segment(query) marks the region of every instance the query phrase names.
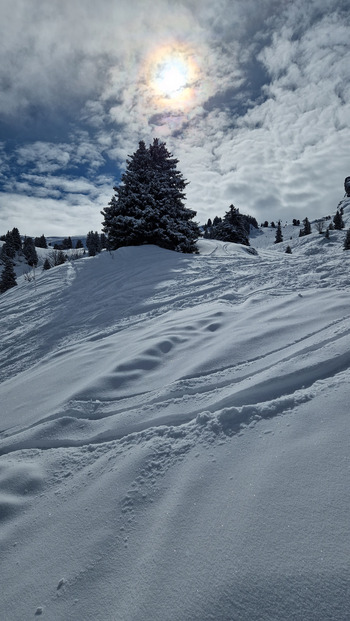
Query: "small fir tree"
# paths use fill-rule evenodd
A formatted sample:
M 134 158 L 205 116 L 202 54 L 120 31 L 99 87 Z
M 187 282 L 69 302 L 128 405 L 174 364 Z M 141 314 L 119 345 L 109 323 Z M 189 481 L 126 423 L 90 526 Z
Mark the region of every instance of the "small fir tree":
M 334 227 L 335 230 L 341 230 L 345 227 L 344 222 L 341 213 L 338 209 L 333 219 Z
M 283 241 L 283 237 L 282 232 L 281 223 L 279 220 L 278 222 L 275 239 L 275 244 L 279 243 Z
M 93 232 L 94 231 L 90 231 L 87 235 L 86 240 L 86 244 L 89 254 L 89 256 L 94 256 L 101 251 L 101 244 L 100 237 L 97 231 Z
M 23 253 L 29 266 L 34 267 L 36 267 L 38 263 L 38 258 L 35 247 L 33 239 L 30 237 L 25 237 L 23 244 Z
M 6 258 L 4 268 L 1 275 L 0 280 L 0 293 L 3 293 L 9 289 L 17 285 L 16 276 L 14 269 L 13 264 L 10 258 Z
M 290 246 L 291 245 L 288 245 L 285 251 L 285 253 L 292 254 L 292 250 Z
M 303 228 L 303 235 L 307 235 L 311 234 L 311 225 L 307 217 L 303 220 L 304 227 Z
M 5 239 L 6 253 L 8 257 L 13 258 L 15 257 L 17 250 L 15 240 L 12 232 L 8 231 L 5 236 Z
M 350 250 L 350 229 L 348 229 L 344 242 L 344 250 Z
M 46 258 L 43 265 L 43 270 L 49 270 L 51 267 L 50 261 Z
M 12 243 L 8 241 L 6 241 L 3 245 L 0 252 L 0 261 L 4 264 L 7 258 L 12 259 L 14 259 L 16 252 Z
M 12 234 L 12 242 L 15 248 L 15 251 L 18 252 L 22 249 L 22 243 L 19 231 L 17 227 L 14 227 L 11 232 Z

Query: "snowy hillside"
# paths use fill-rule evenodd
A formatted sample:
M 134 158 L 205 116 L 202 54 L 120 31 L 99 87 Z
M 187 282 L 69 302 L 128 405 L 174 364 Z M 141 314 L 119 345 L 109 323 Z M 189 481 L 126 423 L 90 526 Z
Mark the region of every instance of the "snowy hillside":
M 346 621 L 349 611 L 349 480 L 350 252 L 341 249 L 345 231 L 332 231 L 330 241 L 317 233 L 299 239 L 296 227 L 284 227 L 282 244 L 273 244 L 275 233 L 266 231 L 250 241 L 256 256 L 247 247 L 210 240 L 199 241 L 200 255 L 183 255 L 150 246 L 124 248 L 37 272 L 35 281 L 19 277 L 17 286 L 0 296 L 1 357 L 0 362 L 0 459 L 1 579 L 0 618 L 8 621 L 41 618 L 51 621 L 264 621 L 293 619 Z M 346 229 L 350 224 L 350 208 L 345 200 Z M 293 254 L 284 253 L 289 243 Z

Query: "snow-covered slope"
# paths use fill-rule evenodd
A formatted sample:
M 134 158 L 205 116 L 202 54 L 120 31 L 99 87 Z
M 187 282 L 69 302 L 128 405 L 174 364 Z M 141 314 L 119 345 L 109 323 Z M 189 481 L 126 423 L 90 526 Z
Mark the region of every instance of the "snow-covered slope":
M 127 248 L 68 263 L 37 274 L 34 282 L 19 278 L 17 287 L 0 296 L 1 357 L 0 362 L 0 460 L 1 578 L 0 619 L 15 621 L 40 617 L 54 621 L 129 621 L 347 619 L 349 608 L 349 476 L 350 254 L 341 249 L 345 232 L 332 232 L 329 242 L 317 233 L 276 245 L 257 238 L 251 241 L 258 254 L 242 246 L 207 240 L 200 241 L 200 256 L 185 256 L 150 246 Z M 289 242 L 294 253 L 284 254 Z

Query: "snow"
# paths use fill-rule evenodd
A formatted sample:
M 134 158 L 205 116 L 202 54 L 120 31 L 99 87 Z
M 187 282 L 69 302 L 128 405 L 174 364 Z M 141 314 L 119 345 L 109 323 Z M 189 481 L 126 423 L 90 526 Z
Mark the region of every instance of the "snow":
M 183 255 L 152 246 L 130 247 L 65 263 L 45 272 L 37 267 L 34 281 L 19 275 L 18 286 L 0 296 L 1 357 L 0 362 L 0 560 L 1 578 L 0 619 L 15 621 L 29 619 L 103 621 L 230 621 L 349 619 L 349 463 L 350 253 L 342 250 L 345 231 L 332 231 L 329 242 L 317 233 L 299 239 L 299 228 L 288 225 L 282 227 L 284 242 L 274 245 L 275 229 L 264 229 L 251 240 L 255 256 L 248 247 L 211 240 L 199 241 L 200 255 Z M 349 227 L 349 201 L 345 201 L 344 219 Z M 48 251 L 40 250 L 41 263 Z M 284 253 L 288 243 L 293 254 Z

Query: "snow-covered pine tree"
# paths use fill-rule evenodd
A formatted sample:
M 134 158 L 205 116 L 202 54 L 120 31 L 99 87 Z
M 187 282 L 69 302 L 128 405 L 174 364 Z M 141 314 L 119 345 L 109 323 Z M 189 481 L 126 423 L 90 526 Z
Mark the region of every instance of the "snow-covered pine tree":
M 344 222 L 340 211 L 338 209 L 337 211 L 334 217 L 333 216 L 334 229 L 337 230 L 342 230 L 344 227 Z
M 17 227 L 14 227 L 11 232 L 12 236 L 12 241 L 15 248 L 16 252 L 20 251 L 22 248 L 22 243 L 19 231 Z
M 121 183 L 118 187 L 114 187 L 115 194 L 106 208 L 101 212 L 104 217 L 103 230 L 107 236 L 110 249 L 115 249 L 122 246 L 148 244 L 154 244 L 167 249 L 189 253 L 197 251 L 196 242 L 200 234 L 198 225 L 192 221 L 195 216 L 196 212 L 185 207 L 184 202 L 185 197 L 184 190 L 187 184 L 182 175 L 177 169 L 178 160 L 174 158 L 166 148 L 166 144 L 154 138 L 153 144 L 146 148 L 144 141 L 140 141 L 138 149 L 127 161 L 126 170 L 122 176 Z
M 6 251 L 6 255 L 10 258 L 14 258 L 16 254 L 16 248 L 12 232 L 8 231 L 6 235 L 5 236 L 5 243 L 2 250 Z
M 23 253 L 29 266 L 34 267 L 36 267 L 38 263 L 38 258 L 35 247 L 33 239 L 30 237 L 26 237 L 24 238 L 23 247 Z
M 303 220 L 304 227 L 302 228 L 304 229 L 300 229 L 299 233 L 299 237 L 304 236 L 311 234 L 311 226 L 310 222 L 306 216 Z
M 47 249 L 47 242 L 45 237 L 43 233 L 40 237 L 35 237 L 34 239 L 34 243 L 35 247 L 37 247 Z
M 250 223 L 253 219 L 249 216 L 246 216 L 240 213 L 238 208 L 231 204 L 228 211 L 225 214 L 223 219 L 219 218 L 214 218 L 212 227 L 206 231 L 205 236 L 209 238 L 241 244 L 249 246 L 249 241 Z
M 7 258 L 12 259 L 15 257 L 16 253 L 15 249 L 11 241 L 6 241 L 2 246 L 0 252 L 0 262 L 4 264 Z
M 276 231 L 275 240 L 275 244 L 279 243 L 283 241 L 283 237 L 281 225 L 281 221 L 279 219 Z
M 7 231 L 6 235 L 1 237 L 6 243 L 7 250 L 7 254 L 10 258 L 14 258 L 17 252 L 21 250 L 22 245 L 20 236 L 19 232 L 17 228 L 13 228 L 12 231 Z
M 10 258 L 6 257 L 5 259 L 4 266 L 0 279 L 0 293 L 3 293 L 9 289 L 17 285 L 16 276 L 14 271 L 13 264 Z
M 101 244 L 100 237 L 97 231 L 93 232 L 94 231 L 89 231 L 86 237 L 86 246 L 88 250 L 89 254 L 89 256 L 94 256 L 101 251 Z
M 350 250 L 350 229 L 348 229 L 344 242 L 344 250 Z
M 61 250 L 56 250 L 58 251 L 54 251 L 54 255 L 53 257 L 55 266 L 64 264 L 66 261 L 66 257 L 63 251 Z

